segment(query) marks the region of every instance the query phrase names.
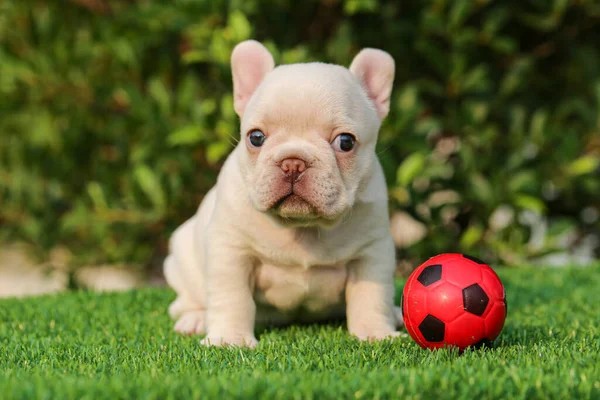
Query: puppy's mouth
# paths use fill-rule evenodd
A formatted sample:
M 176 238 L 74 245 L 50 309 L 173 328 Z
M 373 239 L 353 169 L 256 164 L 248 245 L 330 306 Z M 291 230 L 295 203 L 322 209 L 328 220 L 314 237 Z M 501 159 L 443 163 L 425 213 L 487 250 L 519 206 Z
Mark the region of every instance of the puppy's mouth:
M 254 204 L 258 211 L 265 213 L 282 225 L 300 227 L 310 227 L 315 226 L 326 227 L 335 226 L 345 214 L 339 204 L 342 189 L 334 184 L 332 174 L 320 173 L 313 169 L 313 175 L 306 175 L 311 170 L 306 170 L 303 174 L 291 180 L 281 173 L 269 179 L 262 185 L 260 181 L 255 184 L 256 188 L 254 192 L 258 197 Z
M 285 220 L 299 222 L 307 222 L 315 220 L 319 218 L 318 212 L 313 205 L 312 205 L 300 195 L 292 191 L 290 193 L 282 197 L 271 209 L 271 213 Z

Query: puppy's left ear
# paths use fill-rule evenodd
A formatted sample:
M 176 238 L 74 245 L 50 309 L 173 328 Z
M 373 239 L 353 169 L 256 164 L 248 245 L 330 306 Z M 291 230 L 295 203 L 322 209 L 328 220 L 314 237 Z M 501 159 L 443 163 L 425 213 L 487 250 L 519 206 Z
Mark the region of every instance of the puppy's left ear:
M 381 50 L 369 48 L 365 48 L 358 53 L 352 62 L 349 69 L 359 80 L 363 88 L 374 105 L 378 114 L 379 118 L 383 120 L 387 115 L 389 111 L 390 99 L 395 72 L 395 63 L 393 58 L 386 52 Z
M 242 117 L 246 105 L 266 75 L 274 69 L 274 61 L 270 52 L 259 42 L 252 40 L 248 40 L 238 44 L 232 51 L 231 60 L 231 65 L 233 78 L 234 100 L 234 107 L 237 114 Z

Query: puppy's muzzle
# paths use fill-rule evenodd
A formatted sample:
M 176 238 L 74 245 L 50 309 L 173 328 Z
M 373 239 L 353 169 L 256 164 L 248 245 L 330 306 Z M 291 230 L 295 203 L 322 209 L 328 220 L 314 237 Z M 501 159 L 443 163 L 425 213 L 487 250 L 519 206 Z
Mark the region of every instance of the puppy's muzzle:
M 282 161 L 281 160 L 280 167 L 284 173 L 284 180 L 292 185 L 299 180 L 304 172 L 307 168 L 306 162 L 304 160 L 297 158 L 289 158 Z

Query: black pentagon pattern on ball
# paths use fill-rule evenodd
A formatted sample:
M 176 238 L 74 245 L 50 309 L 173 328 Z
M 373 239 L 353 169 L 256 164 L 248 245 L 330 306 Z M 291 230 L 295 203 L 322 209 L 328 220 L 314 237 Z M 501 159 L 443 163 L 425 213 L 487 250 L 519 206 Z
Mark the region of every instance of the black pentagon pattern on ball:
M 484 313 L 487 306 L 489 302 L 489 299 L 484 290 L 477 284 L 474 284 L 467 287 L 462 290 L 464 306 L 464 309 L 468 312 L 480 316 Z
M 464 254 L 462 254 L 463 257 L 468 259 L 478 264 L 486 264 L 485 262 L 473 256 L 468 255 Z
M 445 332 L 445 326 L 444 322 L 438 319 L 431 315 L 427 315 L 418 327 L 420 331 L 426 340 L 430 342 L 441 342 L 444 340 Z
M 442 272 L 442 264 L 433 264 L 435 265 L 430 265 L 424 268 L 416 279 L 424 286 L 428 286 L 440 280 Z

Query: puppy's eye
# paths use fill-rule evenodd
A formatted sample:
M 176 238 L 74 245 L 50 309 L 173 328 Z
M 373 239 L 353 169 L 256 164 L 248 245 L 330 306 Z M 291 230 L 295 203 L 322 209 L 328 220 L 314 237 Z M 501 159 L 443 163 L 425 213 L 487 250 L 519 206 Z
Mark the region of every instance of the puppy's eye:
M 350 134 L 344 133 L 339 135 L 335 138 L 333 142 L 333 146 L 336 151 L 346 152 L 350 152 L 354 148 L 356 141 L 355 137 Z
M 265 134 L 262 131 L 258 130 L 254 130 L 252 131 L 251 131 L 248 137 L 250 142 L 253 147 L 260 147 L 263 145 L 266 138 Z

